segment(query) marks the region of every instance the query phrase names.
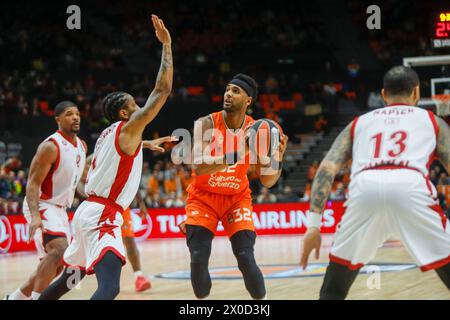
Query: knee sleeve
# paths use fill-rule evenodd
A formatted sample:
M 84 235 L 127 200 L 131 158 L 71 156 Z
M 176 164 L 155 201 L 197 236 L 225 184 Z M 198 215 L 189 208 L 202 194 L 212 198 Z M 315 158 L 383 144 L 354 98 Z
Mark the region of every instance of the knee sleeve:
M 254 247 L 256 236 L 255 232 L 248 230 L 243 230 L 234 234 L 230 239 L 232 246 L 233 252 L 237 260 L 239 268 L 243 276 L 246 287 L 252 297 L 256 299 L 261 299 L 265 297 L 266 293 L 264 279 L 262 273 L 256 263 L 254 256 Z
M 357 276 L 360 270 L 351 270 L 347 267 L 333 262 L 330 262 L 325 275 L 324 280 L 322 287 L 320 291 L 320 300 L 344 300 L 349 292 L 350 288 Z
M 214 234 L 206 228 L 192 225 L 186 225 L 186 233 L 187 245 L 189 249 L 191 257 L 191 281 L 194 293 L 199 298 L 204 298 L 209 295 L 211 287 L 211 281 L 208 269 L 208 264 L 211 251 L 211 244 Z

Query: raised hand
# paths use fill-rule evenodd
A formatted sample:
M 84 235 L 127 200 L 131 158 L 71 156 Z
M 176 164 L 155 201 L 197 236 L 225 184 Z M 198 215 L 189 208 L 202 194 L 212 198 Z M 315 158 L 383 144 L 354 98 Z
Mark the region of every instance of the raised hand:
M 157 16 L 152 14 L 151 18 L 152 20 L 156 35 L 156 36 L 161 43 L 170 45 L 171 43 L 171 37 L 169 32 L 166 28 L 162 20 Z

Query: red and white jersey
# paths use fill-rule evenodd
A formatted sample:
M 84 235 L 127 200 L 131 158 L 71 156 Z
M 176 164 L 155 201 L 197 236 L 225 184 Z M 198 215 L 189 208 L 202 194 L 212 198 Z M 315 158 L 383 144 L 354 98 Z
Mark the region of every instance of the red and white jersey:
M 81 177 L 84 169 L 87 151 L 84 144 L 80 138 L 76 137 L 75 145 L 68 139 L 64 137 L 62 132 L 58 130 L 44 141 L 51 141 L 56 145 L 58 152 L 56 161 L 41 185 L 40 196 L 40 200 L 60 206 L 65 207 L 70 207 L 73 201 L 76 188 Z
M 437 145 L 438 125 L 432 112 L 416 107 L 405 105 L 395 104 L 370 112 L 355 119 L 351 129 L 351 135 L 353 140 L 352 163 L 352 176 L 364 170 L 382 166 L 392 166 L 409 168 L 420 171 L 423 175 L 428 176 L 430 163 L 434 160 Z
M 88 173 L 87 182 L 85 189 L 86 195 L 106 198 L 116 203 L 125 209 L 131 204 L 138 190 L 141 178 L 143 160 L 142 149 L 142 144 L 139 146 L 134 155 L 130 156 L 122 152 L 119 145 L 119 137 L 120 131 L 125 122 L 121 121 L 113 124 L 103 131 L 97 141 L 95 148 L 91 166 Z

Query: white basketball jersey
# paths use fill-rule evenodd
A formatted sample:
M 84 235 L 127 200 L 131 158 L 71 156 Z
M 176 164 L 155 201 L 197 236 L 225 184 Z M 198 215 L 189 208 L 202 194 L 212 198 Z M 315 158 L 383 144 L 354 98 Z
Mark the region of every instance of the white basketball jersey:
M 122 121 L 113 124 L 103 131 L 97 141 L 95 148 L 91 166 L 88 174 L 86 188 L 85 190 L 88 195 L 106 198 L 116 203 L 125 209 L 128 208 L 137 193 L 140 182 L 143 162 L 142 145 L 138 148 L 133 156 L 126 155 L 121 151 L 118 140 L 121 128 L 126 123 Z
M 429 172 L 429 167 L 435 156 L 435 151 L 437 144 L 438 125 L 432 112 L 416 107 L 404 105 L 391 105 L 368 113 L 354 120 L 351 132 L 353 140 L 352 163 L 352 176 L 363 170 L 381 166 L 392 166 L 409 168 L 420 171 L 423 175 L 428 176 Z
M 40 200 L 64 207 L 70 207 L 72 204 L 77 185 L 83 173 L 86 157 L 86 150 L 82 141 L 76 136 L 76 143 L 74 144 L 63 136 L 62 132 L 58 131 L 48 137 L 45 141 L 52 141 L 58 147 L 58 154 L 57 159 L 54 165 L 50 170 L 43 182 L 41 186 Z

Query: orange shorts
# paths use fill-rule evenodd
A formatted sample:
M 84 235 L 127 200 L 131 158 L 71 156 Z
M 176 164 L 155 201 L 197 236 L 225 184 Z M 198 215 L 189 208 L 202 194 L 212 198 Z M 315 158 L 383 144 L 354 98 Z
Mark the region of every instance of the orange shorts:
M 132 220 L 131 215 L 130 208 L 127 208 L 123 213 L 123 223 L 121 229 L 122 233 L 122 237 L 134 237 L 134 233 L 132 224 Z
M 186 211 L 187 217 L 186 224 L 203 226 L 215 234 L 219 220 L 220 220 L 229 238 L 235 233 L 242 230 L 248 230 L 255 231 L 253 220 L 253 210 L 251 194 L 249 190 L 243 190 L 245 191 L 235 195 L 227 195 L 212 193 L 191 187 L 186 204 Z

